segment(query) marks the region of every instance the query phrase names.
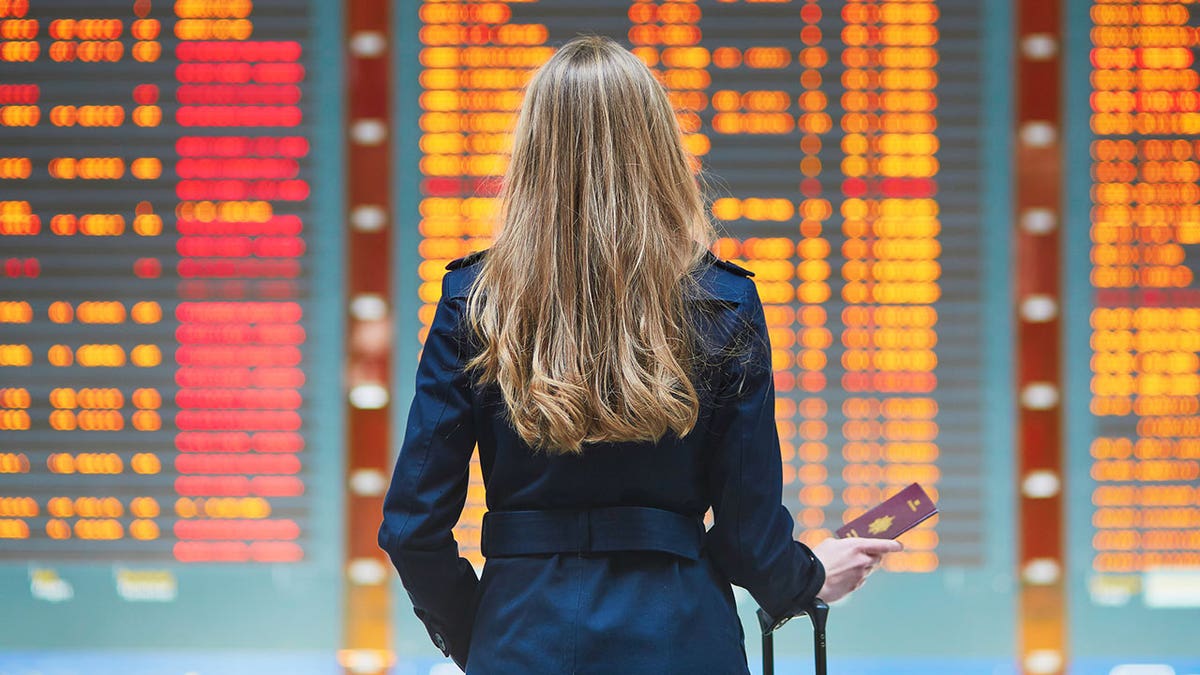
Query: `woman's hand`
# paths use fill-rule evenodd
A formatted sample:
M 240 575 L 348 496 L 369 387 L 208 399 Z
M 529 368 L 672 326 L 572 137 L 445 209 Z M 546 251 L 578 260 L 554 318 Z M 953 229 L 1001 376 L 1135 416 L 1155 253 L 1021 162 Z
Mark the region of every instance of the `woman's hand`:
M 844 539 L 829 538 L 823 541 L 814 548 L 813 552 L 824 566 L 826 574 L 824 585 L 817 595 L 824 601 L 831 602 L 838 600 L 862 586 L 868 576 L 880 562 L 886 553 L 902 551 L 903 547 L 898 541 L 880 539 L 851 537 Z

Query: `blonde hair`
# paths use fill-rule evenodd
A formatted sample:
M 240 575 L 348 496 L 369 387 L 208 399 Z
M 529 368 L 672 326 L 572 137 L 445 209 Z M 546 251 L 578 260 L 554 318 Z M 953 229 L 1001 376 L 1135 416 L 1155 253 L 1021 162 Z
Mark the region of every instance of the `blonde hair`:
M 669 429 L 682 438 L 698 420 L 699 400 L 691 375 L 698 340 L 683 301 L 696 282 L 690 274 L 716 238 L 676 117 L 663 86 L 640 59 L 607 37 L 581 36 L 566 43 L 535 73 L 526 88 L 514 134 L 511 160 L 499 194 L 499 231 L 469 292 L 466 317 L 482 348 L 466 365 L 477 372 L 479 384 L 497 383 L 503 395 L 507 419 L 526 444 L 551 453 L 581 453 L 583 443 L 659 440 Z

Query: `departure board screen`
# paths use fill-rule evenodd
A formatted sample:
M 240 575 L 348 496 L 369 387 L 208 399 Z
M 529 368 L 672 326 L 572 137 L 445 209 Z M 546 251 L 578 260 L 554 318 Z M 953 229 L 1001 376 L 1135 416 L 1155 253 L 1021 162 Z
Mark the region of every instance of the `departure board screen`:
M 855 640 L 855 657 L 949 649 L 950 655 L 993 654 L 1000 664 L 1012 644 L 1011 603 L 1002 595 L 978 593 L 1004 583 L 1011 566 L 1008 550 L 994 535 L 1012 526 L 1002 488 L 988 480 L 1011 473 L 1001 418 L 1010 378 L 996 359 L 994 337 L 1008 331 L 1004 281 L 984 278 L 1004 265 L 1005 243 L 983 227 L 985 203 L 1005 181 L 987 181 L 984 96 L 989 76 L 981 49 L 989 16 L 977 1 L 725 2 L 699 0 L 657 2 L 523 3 L 420 2 L 411 25 L 420 42 L 410 53 L 420 65 L 413 94 L 400 96 L 417 142 L 401 146 L 401 163 L 411 152 L 419 187 L 412 215 L 417 231 L 400 250 L 412 259 L 416 279 L 400 280 L 399 293 L 415 297 L 410 313 L 427 332 L 447 261 L 491 244 L 497 179 L 502 176 L 523 84 L 556 46 L 580 32 L 605 33 L 629 48 L 659 75 L 669 92 L 722 236 L 714 252 L 753 271 L 771 334 L 786 505 L 795 513 L 797 537 L 812 544 L 911 482 L 920 482 L 940 505 L 942 515 L 902 537 L 907 549 L 884 563 L 893 573 L 838 613 L 857 630 L 887 636 L 865 648 Z M 954 621 L 900 631 L 881 609 L 926 592 L 947 593 L 948 603 L 983 618 L 985 636 Z M 475 461 L 466 509 L 455 533 L 463 552 L 479 566 L 479 523 L 485 508 L 482 475 Z M 961 635 L 973 649 L 958 652 L 946 635 Z M 783 648 L 799 664 L 803 647 Z
M 66 618 L 100 605 L 109 621 L 70 636 L 74 647 L 333 645 L 332 608 L 338 583 L 338 361 L 339 272 L 338 177 L 313 170 L 332 155 L 319 121 L 336 133 L 337 118 L 318 107 L 319 93 L 337 85 L 318 64 L 323 18 L 315 4 L 269 0 L 62 2 L 0 1 L 0 548 L 6 615 L 26 617 L 0 630 L 0 645 L 61 644 Z M 313 264 L 318 249 L 334 253 Z
M 327 674 L 384 662 L 396 673 L 453 673 L 392 577 L 369 565 L 355 583 L 392 583 L 392 613 L 346 601 L 345 515 L 345 143 L 367 142 L 345 129 L 359 59 L 390 57 L 391 117 L 378 127 L 391 148 L 393 193 L 383 226 L 392 228 L 393 446 L 401 442 L 420 347 L 433 317 L 447 261 L 492 244 L 495 200 L 525 82 L 560 44 L 582 32 L 610 35 L 641 58 L 665 83 L 720 235 L 713 252 L 753 271 L 770 331 L 785 498 L 799 538 L 812 544 L 911 482 L 922 483 L 942 513 L 901 538 L 907 548 L 830 614 L 829 649 L 835 671 L 855 675 L 1021 672 L 1017 518 L 1014 254 L 1014 59 L 1021 59 L 1014 2 L 982 0 L 391 0 L 391 30 L 342 35 L 350 0 L 0 0 L 0 600 L 0 671 L 117 674 L 184 672 Z M 1200 622 L 1200 288 L 1195 261 L 1200 239 L 1200 12 L 1190 0 L 1064 0 L 1063 63 L 1062 321 L 1067 672 L 1073 675 L 1181 675 L 1200 671 L 1194 633 Z M 777 673 L 811 673 L 810 626 L 794 620 L 775 636 Z M 476 461 L 456 539 L 477 567 L 486 490 Z M 369 650 L 342 649 L 347 612 L 368 612 Z M 752 672 L 759 657 L 753 599 L 736 589 Z
M 1188 670 L 1200 667 L 1193 636 L 1200 621 L 1200 285 L 1196 279 L 1200 222 L 1200 72 L 1195 61 L 1200 15 L 1192 2 L 1097 2 L 1072 2 L 1070 19 L 1078 34 L 1071 60 L 1068 167 L 1069 246 L 1066 264 L 1069 296 L 1077 301 L 1068 306 L 1069 449 L 1072 484 L 1068 532 L 1071 539 L 1073 638 L 1081 655 L 1102 667 L 1133 655 Z

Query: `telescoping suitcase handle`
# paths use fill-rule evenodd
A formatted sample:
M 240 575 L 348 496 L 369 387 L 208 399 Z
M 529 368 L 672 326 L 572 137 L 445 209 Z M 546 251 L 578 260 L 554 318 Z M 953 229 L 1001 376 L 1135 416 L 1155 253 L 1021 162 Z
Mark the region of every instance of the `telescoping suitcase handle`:
M 812 622 L 814 631 L 814 647 L 815 675 L 827 675 L 826 652 L 826 625 L 829 609 L 828 604 L 818 598 L 802 612 L 809 616 Z M 771 616 L 759 608 L 757 614 L 762 632 L 762 643 L 763 675 L 774 675 L 773 632 L 781 623 L 776 623 Z

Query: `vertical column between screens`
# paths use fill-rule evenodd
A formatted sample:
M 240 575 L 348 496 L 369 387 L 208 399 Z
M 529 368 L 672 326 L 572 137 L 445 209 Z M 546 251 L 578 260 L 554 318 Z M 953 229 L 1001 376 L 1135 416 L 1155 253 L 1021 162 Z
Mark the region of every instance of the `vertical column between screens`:
M 395 211 L 391 196 L 393 159 L 390 142 L 392 123 L 392 3 L 388 0 L 349 0 L 343 4 L 346 43 L 348 47 L 345 78 L 348 235 L 346 255 L 346 290 L 349 315 L 346 319 L 346 465 L 345 556 L 346 592 L 343 602 L 342 647 L 337 660 L 349 673 L 383 673 L 397 661 L 392 646 L 391 593 L 392 566 L 376 541 L 392 459 L 393 435 L 392 354 L 393 298 L 392 294 Z
M 1017 4 L 1017 38 L 1021 47 L 1017 61 L 1016 104 L 1017 143 L 1014 148 L 1014 197 L 1021 227 L 1014 230 L 1017 316 L 1015 354 L 1018 397 L 1018 516 L 1020 598 L 1018 605 L 1020 665 L 1024 672 L 1039 675 L 1065 672 L 1067 666 L 1063 570 L 1062 439 L 1060 402 L 1062 349 L 1058 314 L 1061 256 L 1060 238 L 1057 230 L 1062 198 L 1062 171 L 1059 140 L 1062 117 L 1060 64 L 1057 56 L 1062 34 L 1061 3 L 1023 0 Z M 1035 309 L 1040 306 L 1053 308 L 1048 312 Z
M 249 35 L 217 35 L 211 28 L 211 12 L 241 12 L 232 5 L 208 8 L 182 3 L 178 4 L 176 122 L 194 133 L 178 138 L 176 170 L 179 293 L 177 341 L 177 512 L 175 557 L 182 562 L 293 562 L 304 558 L 299 520 L 303 515 L 292 500 L 304 494 L 300 455 L 304 445 L 301 429 L 302 346 L 305 341 L 299 283 L 304 245 L 301 216 L 290 212 L 310 194 L 307 182 L 298 177 L 300 159 L 308 154 L 308 140 L 294 131 L 301 123 L 300 85 L 304 78 L 299 42 L 251 40 Z

